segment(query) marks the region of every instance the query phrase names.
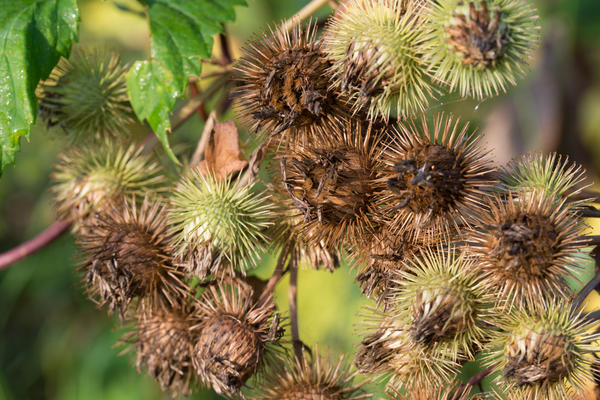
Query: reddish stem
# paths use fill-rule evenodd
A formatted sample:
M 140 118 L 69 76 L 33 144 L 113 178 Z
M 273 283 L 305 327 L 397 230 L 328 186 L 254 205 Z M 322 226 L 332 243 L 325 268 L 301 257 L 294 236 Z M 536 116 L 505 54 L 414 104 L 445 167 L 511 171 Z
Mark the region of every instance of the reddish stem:
M 288 297 L 291 326 L 291 330 L 293 349 L 297 360 L 301 362 L 303 361 L 303 344 L 300 338 L 299 333 L 297 309 L 297 283 L 298 269 L 295 254 L 292 254 L 289 266 L 290 279 Z
M 259 303 L 263 301 L 273 292 L 276 285 L 281 279 L 285 273 L 284 267 L 290 251 L 292 245 L 288 244 L 282 248 L 281 252 L 278 259 L 276 267 L 271 277 L 268 282 L 267 282 L 259 299 Z
M 6 268 L 28 256 L 38 251 L 58 238 L 70 228 L 72 222 L 62 221 L 57 221 L 41 233 L 32 239 L 25 242 L 12 249 L 0 254 L 0 270 Z

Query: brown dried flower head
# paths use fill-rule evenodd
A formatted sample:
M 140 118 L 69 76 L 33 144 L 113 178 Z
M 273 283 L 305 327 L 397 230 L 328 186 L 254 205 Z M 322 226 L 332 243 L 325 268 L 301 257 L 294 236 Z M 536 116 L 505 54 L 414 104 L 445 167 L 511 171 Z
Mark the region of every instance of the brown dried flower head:
M 157 380 L 163 391 L 169 391 L 174 397 L 181 394 L 188 395 L 192 393 L 197 380 L 192 364 L 192 358 L 194 354 L 194 346 L 198 339 L 199 330 L 197 326 L 199 321 L 193 310 L 193 303 L 168 309 L 154 309 L 144 307 L 137 317 L 137 326 L 123 337 L 123 342 L 134 345 L 137 352 L 136 364 L 139 374 L 144 367 L 150 376 Z
M 330 81 L 327 71 L 330 66 L 330 62 L 321 50 L 321 42 L 316 39 L 317 26 L 311 23 L 304 28 L 298 26 L 290 33 L 281 27 L 266 33 L 261 39 L 245 47 L 245 54 L 236 66 L 242 86 L 238 91 L 241 112 L 255 131 L 264 130 L 270 135 L 276 135 L 288 130 L 286 134 L 294 137 L 298 135 L 321 135 L 331 130 L 340 123 L 339 119 L 344 113 L 336 92 L 329 89 Z
M 216 285 L 210 285 L 203 294 L 198 306 L 200 335 L 195 345 L 193 363 L 202 383 L 213 388 L 217 393 L 231 396 L 238 395 L 243 384 L 263 365 L 268 345 L 276 342 L 280 337 L 279 320 L 271 294 L 255 301 L 252 288 L 238 279 Z
M 468 125 L 461 125 L 458 119 L 441 114 L 436 116 L 432 125 L 422 116 L 420 128 L 414 121 L 401 125 L 401 131 L 395 143 L 391 145 L 386 154 L 388 166 L 384 174 L 388 190 L 382 193 L 381 200 L 382 206 L 390 220 L 390 229 L 398 234 L 405 233 L 406 237 L 414 241 L 430 242 L 441 236 L 448 236 L 458 231 L 461 225 L 467 225 L 474 222 L 476 215 L 482 212 L 485 199 L 489 196 L 488 191 L 492 185 L 489 175 L 492 171 L 478 140 L 468 136 Z
M 506 199 L 498 197 L 490 201 L 490 212 L 481 214 L 481 228 L 474 228 L 467 234 L 466 239 L 471 244 L 468 251 L 476 258 L 485 282 L 499 292 L 502 301 L 506 300 L 509 307 L 519 303 L 534 304 L 545 298 L 566 298 L 570 292 L 564 277 L 572 277 L 580 267 L 578 254 L 586 245 L 578 238 L 582 232 L 582 223 L 569 209 L 556 204 L 556 199 L 553 194 L 549 195 L 542 191 L 534 191 L 525 196 L 509 194 Z
M 403 235 L 397 235 L 390 232 L 386 228 L 382 228 L 373 235 L 370 241 L 359 247 L 356 257 L 358 268 L 358 273 L 355 279 L 361 287 L 361 292 L 369 298 L 374 297 L 378 305 L 388 309 L 394 301 L 392 294 L 398 287 L 398 274 L 405 266 L 404 262 L 412 257 L 422 245 L 405 239 Z
M 352 382 L 358 373 L 349 371 L 349 366 L 344 362 L 344 358 L 340 357 L 336 363 L 318 353 L 318 348 L 313 349 L 314 354 L 311 360 L 304 358 L 302 360 L 294 359 L 279 360 L 279 363 L 273 363 L 263 376 L 264 381 L 249 393 L 249 399 L 257 400 L 355 400 L 373 397 L 361 389 L 367 381 L 356 383 Z
M 109 203 L 103 214 L 97 216 L 80 234 L 78 241 L 84 253 L 84 261 L 81 269 L 86 273 L 86 283 L 88 294 L 101 306 L 108 305 L 111 312 L 117 309 L 122 319 L 134 297 L 148 303 L 151 308 L 169 308 L 178 303 L 187 293 L 187 286 L 181 281 L 182 273 L 174 267 L 169 249 L 165 218 L 165 207 L 157 200 L 152 201 L 147 196 L 138 210 L 135 199 Z
M 479 393 L 472 395 L 470 394 L 472 386 L 465 384 L 457 384 L 457 382 L 451 382 L 453 383 L 437 386 L 432 386 L 424 384 L 413 387 L 405 393 L 402 393 L 392 388 L 390 392 L 390 398 L 398 400 L 484 400 L 499 400 L 495 393 Z
M 380 150 L 373 144 L 377 142 L 377 135 L 370 127 L 365 129 L 357 121 L 347 121 L 344 129 L 332 133 L 329 138 L 309 143 L 292 146 L 279 155 L 280 175 L 276 178 L 279 191 L 284 199 L 284 214 L 288 215 L 290 209 L 294 212 L 292 225 L 306 243 L 321 243 L 327 248 L 337 248 L 344 239 L 353 244 L 361 242 L 377 222 L 377 213 L 374 195 L 381 189 L 376 179 L 380 167 L 379 156 Z

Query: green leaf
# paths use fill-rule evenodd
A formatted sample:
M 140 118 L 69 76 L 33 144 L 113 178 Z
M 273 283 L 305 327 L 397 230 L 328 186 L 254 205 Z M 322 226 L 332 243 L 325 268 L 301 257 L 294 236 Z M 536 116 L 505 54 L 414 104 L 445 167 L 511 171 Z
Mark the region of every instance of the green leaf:
M 136 114 L 140 120 L 147 120 L 150 125 L 153 129 L 168 155 L 175 163 L 179 163 L 176 157 L 172 151 L 169 144 L 167 134 L 170 128 L 170 122 L 169 115 L 174 106 L 178 94 L 174 87 L 174 80 L 173 75 L 156 60 L 150 61 L 139 61 L 134 64 L 126 76 L 128 90 L 131 103 Z
M 167 134 L 170 129 L 169 116 L 173 109 L 175 99 L 184 93 L 186 84 L 191 76 L 200 76 L 202 59 L 211 57 L 213 44 L 212 35 L 222 32 L 222 23 L 235 20 L 234 5 L 245 5 L 245 0 L 145 0 L 150 19 L 152 62 L 143 64 L 137 63 L 132 68 L 128 77 L 128 87 L 130 94 L 130 100 L 140 121 L 146 119 L 171 157 L 175 158 L 168 144 Z M 152 100 L 156 88 L 160 88 L 162 99 L 158 101 Z M 160 82 L 159 77 L 168 75 L 168 79 Z M 135 79 L 145 80 L 145 82 L 134 82 Z
M 37 110 L 37 100 L 35 96 L 35 89 L 39 81 L 46 78 L 61 56 L 68 56 L 73 42 L 77 40 L 77 35 L 79 16 L 76 0 L 14 0 L 3 2 L 0 12 L 0 174 L 5 166 L 14 163 L 15 155 L 19 149 L 21 136 L 28 137 L 30 125 L 35 121 Z

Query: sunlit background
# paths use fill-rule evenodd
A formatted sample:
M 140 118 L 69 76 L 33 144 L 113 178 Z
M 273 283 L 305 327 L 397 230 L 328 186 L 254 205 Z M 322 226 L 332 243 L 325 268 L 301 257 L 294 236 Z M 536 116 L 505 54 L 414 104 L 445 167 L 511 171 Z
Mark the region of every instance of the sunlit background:
M 0 273 L 0 399 L 78 399 L 93 400 L 168 399 L 152 379 L 136 372 L 132 354 L 119 355 L 123 348 L 114 346 L 121 334 L 116 318 L 109 317 L 84 296 L 80 283 L 81 275 L 75 272 L 77 261 L 73 237 L 65 235 L 42 251 Z M 537 0 L 543 29 L 543 42 L 530 74 L 518 87 L 505 96 L 479 103 L 449 97 L 433 104 L 433 111 L 451 110 L 480 129 L 497 162 L 502 163 L 523 152 L 532 150 L 555 151 L 568 154 L 587 168 L 592 179 L 596 181 L 600 170 L 600 47 L 600 0 Z M 32 131 L 30 142 L 24 141 L 15 167 L 8 167 L 0 181 L 0 252 L 9 249 L 40 232 L 54 221 L 54 212 L 48 189 L 51 165 L 64 143 L 56 134 L 48 135 L 39 123 Z M 353 281 L 355 272 L 345 266 L 334 273 L 301 270 L 299 276 L 299 319 L 301 339 L 311 346 L 318 344 L 320 349 L 329 348 L 333 357 L 345 352 L 352 357 L 360 338 L 358 324 L 362 307 L 368 304 Z M 147 22 L 137 11 L 141 7 L 133 0 L 84 0 L 79 2 L 81 13 L 80 45 L 104 47 L 120 52 L 125 60 L 130 61 L 147 56 L 150 40 Z M 237 7 L 237 21 L 226 28 L 236 55 L 244 41 L 270 24 L 291 16 L 305 4 L 308 0 L 247 0 L 248 7 Z M 204 123 L 195 115 L 173 137 L 174 149 L 181 154 L 189 154 L 200 134 Z M 276 291 L 281 310 L 287 310 L 287 278 Z M 263 278 L 268 277 L 273 267 L 273 257 L 268 257 L 256 273 Z M 219 397 L 207 391 L 194 394 L 192 399 L 215 399 Z M 144 128 L 140 126 L 138 135 L 144 135 Z M 324 8 L 321 17 L 330 10 Z

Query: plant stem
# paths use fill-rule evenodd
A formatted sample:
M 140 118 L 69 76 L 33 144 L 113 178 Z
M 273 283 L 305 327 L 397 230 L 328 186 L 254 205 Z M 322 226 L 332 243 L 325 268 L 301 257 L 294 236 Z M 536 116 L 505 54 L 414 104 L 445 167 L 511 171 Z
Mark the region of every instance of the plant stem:
M 587 218 L 600 218 L 600 210 L 590 206 L 580 209 L 579 213 L 582 217 Z
M 219 33 L 219 38 L 221 47 L 222 59 L 223 59 L 222 64 L 223 66 L 227 66 L 233 62 L 229 45 L 228 39 L 226 33 L 221 33 L 220 35 Z M 223 26 L 224 32 L 225 30 L 225 26 Z
M 580 291 L 572 302 L 571 307 L 571 312 L 575 312 L 579 309 L 583 302 L 587 297 L 600 283 L 600 273 L 597 273 L 594 278 L 591 279 Z
M 260 297 L 258 302 L 262 302 L 273 292 L 276 285 L 278 283 L 285 273 L 284 267 L 288 258 L 288 256 L 294 247 L 294 243 L 288 243 L 283 247 L 278 259 L 275 269 L 270 279 L 266 284 Z
M 52 225 L 32 239 L 25 242 L 12 249 L 0 254 L 0 270 L 6 268 L 20 260 L 38 251 L 58 238 L 70 228 L 72 222 L 62 221 L 56 221 Z
M 290 279 L 288 297 L 292 339 L 293 348 L 296 359 L 301 362 L 303 361 L 303 344 L 300 339 L 298 326 L 297 303 L 297 281 L 298 269 L 295 254 L 292 254 L 289 267 Z
M 190 162 L 190 166 L 193 167 L 199 164 L 201 160 L 210 137 L 210 135 L 214 128 L 216 123 L 216 110 L 212 110 L 206 122 L 196 148 Z
M 289 31 L 299 24 L 305 19 L 312 15 L 319 9 L 325 5 L 329 3 L 329 0 L 312 0 L 296 14 L 282 24 L 281 28 L 282 30 Z

